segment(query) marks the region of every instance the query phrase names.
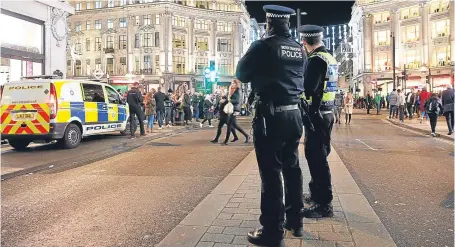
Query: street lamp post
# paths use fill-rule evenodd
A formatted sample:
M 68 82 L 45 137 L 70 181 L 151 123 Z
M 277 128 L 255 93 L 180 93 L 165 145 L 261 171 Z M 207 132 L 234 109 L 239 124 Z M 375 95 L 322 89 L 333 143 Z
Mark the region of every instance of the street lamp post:
M 110 84 L 109 78 L 110 78 L 109 74 L 106 74 L 107 82 L 107 84 Z

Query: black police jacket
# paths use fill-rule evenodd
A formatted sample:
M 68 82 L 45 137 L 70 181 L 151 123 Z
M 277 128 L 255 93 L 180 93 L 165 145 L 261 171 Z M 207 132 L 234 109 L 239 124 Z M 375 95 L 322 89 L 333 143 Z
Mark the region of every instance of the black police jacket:
M 275 35 L 253 42 L 247 52 L 240 60 L 236 69 L 236 77 L 242 82 L 247 83 L 251 82 L 253 89 L 263 102 L 268 102 L 272 101 L 276 105 L 282 105 L 298 103 L 300 94 L 303 92 L 304 74 L 307 57 L 302 47 L 288 34 L 282 35 Z
M 127 102 L 129 106 L 134 107 L 138 107 L 142 106 L 143 102 L 143 100 L 142 93 L 136 88 L 134 87 L 130 89 L 127 94 Z

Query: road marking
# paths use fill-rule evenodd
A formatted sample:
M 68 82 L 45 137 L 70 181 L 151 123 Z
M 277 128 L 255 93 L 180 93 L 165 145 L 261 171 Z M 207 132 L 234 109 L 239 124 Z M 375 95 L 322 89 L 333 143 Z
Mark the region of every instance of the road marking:
M 438 148 L 445 151 L 447 149 L 441 148 L 443 147 L 435 146 Z
M 377 149 L 375 149 L 368 145 L 364 142 L 359 139 L 355 139 L 358 141 L 368 147 L 370 150 L 377 151 Z

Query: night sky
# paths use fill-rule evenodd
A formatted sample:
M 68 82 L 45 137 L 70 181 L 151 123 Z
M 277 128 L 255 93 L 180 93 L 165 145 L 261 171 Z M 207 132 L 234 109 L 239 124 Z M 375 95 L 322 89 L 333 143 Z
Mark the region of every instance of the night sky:
M 302 12 L 307 12 L 307 15 L 301 17 L 301 21 L 302 25 L 307 24 L 311 24 L 323 26 L 328 26 L 338 24 L 348 23 L 351 16 L 351 8 L 355 1 L 247 1 L 246 2 L 247 9 L 253 19 L 254 18 L 260 23 L 265 21 L 265 13 L 262 8 L 264 5 L 273 4 L 289 7 L 295 9 L 300 8 Z M 294 15 L 291 19 L 291 27 L 296 27 L 296 18 Z

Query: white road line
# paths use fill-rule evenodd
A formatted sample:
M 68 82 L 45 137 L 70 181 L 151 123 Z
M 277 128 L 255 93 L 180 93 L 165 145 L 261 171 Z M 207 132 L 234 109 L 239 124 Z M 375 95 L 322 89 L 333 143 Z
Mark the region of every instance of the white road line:
M 358 139 L 355 139 L 358 141 L 368 147 L 370 150 L 377 151 L 377 149 L 375 149 L 368 145 L 364 142 Z
M 441 148 L 443 147 L 435 146 L 438 148 L 445 151 L 447 149 Z

